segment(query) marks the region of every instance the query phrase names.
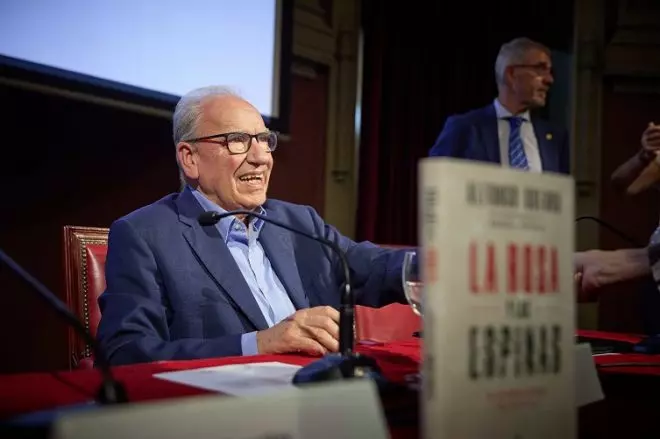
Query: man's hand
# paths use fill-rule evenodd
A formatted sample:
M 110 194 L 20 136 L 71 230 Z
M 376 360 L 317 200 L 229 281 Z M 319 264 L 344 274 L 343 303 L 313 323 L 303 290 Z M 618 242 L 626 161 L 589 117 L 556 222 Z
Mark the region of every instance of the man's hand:
M 578 302 L 590 301 L 594 299 L 594 292 L 603 286 L 600 273 L 602 266 L 604 257 L 603 252 L 599 250 L 592 250 L 588 251 L 575 253 L 574 266 L 574 279 L 576 287 Z
M 300 310 L 271 328 L 257 332 L 257 346 L 259 354 L 267 354 L 301 352 L 312 354 L 322 354 L 338 351 L 339 324 L 339 312 L 334 308 L 325 306 Z
M 652 121 L 643 133 L 641 139 L 641 143 L 644 150 L 650 152 L 648 153 L 660 151 L 660 125 L 655 125 Z
M 578 301 L 591 299 L 596 291 L 605 286 L 621 282 L 637 279 L 650 273 L 650 266 L 646 249 L 624 249 L 611 251 L 593 250 L 575 253 L 574 265 L 575 279 L 578 292 Z

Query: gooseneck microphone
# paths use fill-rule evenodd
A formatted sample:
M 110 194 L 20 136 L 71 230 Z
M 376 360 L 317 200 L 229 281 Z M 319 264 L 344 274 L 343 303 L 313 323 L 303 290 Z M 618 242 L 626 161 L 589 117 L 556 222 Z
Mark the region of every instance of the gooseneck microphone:
M 11 269 L 24 281 L 32 287 L 40 298 L 72 327 L 92 348 L 103 379 L 102 383 L 97 395 L 96 400 L 101 404 L 113 404 L 127 402 L 128 398 L 125 390 L 122 384 L 114 379 L 106 358 L 100 347 L 94 338 L 80 321 L 63 302 L 34 277 L 30 274 L 4 252 L 0 249 L 0 260 Z
M 339 332 L 339 354 L 329 354 L 298 371 L 292 380 L 296 384 L 302 384 L 339 379 L 361 377 L 382 380 L 381 372 L 375 361 L 354 351 L 355 299 L 351 285 L 350 276 L 350 269 L 344 252 L 335 242 L 295 228 L 261 214 L 247 210 L 237 210 L 222 213 L 213 211 L 206 211 L 197 218 L 201 226 L 213 226 L 226 217 L 240 215 L 255 217 L 281 228 L 315 241 L 330 248 L 337 255 L 341 262 L 344 274 L 344 282 L 341 289 Z

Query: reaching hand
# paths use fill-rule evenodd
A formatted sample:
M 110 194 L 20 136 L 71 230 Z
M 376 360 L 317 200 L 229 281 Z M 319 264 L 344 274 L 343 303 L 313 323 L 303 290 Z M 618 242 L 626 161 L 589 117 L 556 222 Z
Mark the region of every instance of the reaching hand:
M 655 152 L 660 150 L 660 125 L 657 125 L 652 122 L 650 122 L 648 126 L 642 135 L 641 142 L 643 149 L 650 152 Z
M 575 281 L 579 282 L 578 299 L 587 299 L 597 290 L 606 286 L 641 278 L 650 274 L 650 265 L 648 257 L 648 249 L 644 248 L 637 249 L 622 249 L 610 251 L 592 250 L 575 254 Z
M 578 302 L 583 302 L 593 300 L 594 292 L 603 286 L 600 277 L 602 252 L 597 250 L 575 253 L 574 268 L 574 280 L 576 288 Z
M 584 290 L 582 286 L 582 272 L 578 272 L 574 274 L 574 281 L 576 294 L 577 298 L 577 302 L 588 302 L 591 298 L 589 292 Z
M 339 324 L 339 312 L 334 308 L 326 306 L 300 310 L 269 329 L 257 332 L 257 345 L 259 354 L 267 354 L 301 352 L 312 354 L 322 354 L 338 351 Z

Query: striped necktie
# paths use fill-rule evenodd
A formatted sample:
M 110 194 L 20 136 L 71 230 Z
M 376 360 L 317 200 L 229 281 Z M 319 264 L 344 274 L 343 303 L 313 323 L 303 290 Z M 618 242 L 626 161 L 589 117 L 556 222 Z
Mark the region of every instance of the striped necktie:
M 520 133 L 520 129 L 525 120 L 521 117 L 513 116 L 508 118 L 510 126 L 509 145 L 509 165 L 513 168 L 517 168 L 525 170 L 529 170 L 529 167 L 522 140 Z

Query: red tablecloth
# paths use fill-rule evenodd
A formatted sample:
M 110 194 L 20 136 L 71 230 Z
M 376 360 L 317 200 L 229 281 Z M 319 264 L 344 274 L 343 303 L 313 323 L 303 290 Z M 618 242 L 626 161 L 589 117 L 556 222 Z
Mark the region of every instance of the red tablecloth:
M 92 400 L 100 384 L 98 370 L 80 370 L 71 372 L 35 373 L 8 375 L 0 376 L 0 419 L 5 419 L 29 412 L 53 408 Z M 116 378 L 125 384 L 127 389 L 129 400 L 133 402 L 198 395 L 207 391 L 154 378 L 153 373 L 231 364 L 273 361 L 304 365 L 314 361 L 313 357 L 286 355 L 265 356 L 239 357 L 203 360 L 157 362 L 112 368 Z M 378 362 L 386 378 L 394 382 L 403 383 L 407 376 L 418 373 L 421 360 L 420 339 L 412 339 L 391 343 L 360 344 L 358 351 L 371 356 Z M 660 355 L 654 356 L 635 354 L 596 355 L 595 360 L 600 372 L 608 374 L 647 375 L 660 375 L 660 366 L 647 366 L 647 364 L 660 363 Z M 591 331 L 580 331 L 581 336 L 634 342 L 640 340 L 642 336 L 603 333 Z M 640 366 L 607 367 L 607 364 L 636 363 Z
M 632 353 L 624 354 L 607 354 L 593 356 L 598 369 L 599 373 L 604 374 L 652 375 L 655 376 L 660 376 L 660 355 L 652 355 Z M 612 333 L 597 331 L 580 330 L 577 335 L 590 338 L 636 343 L 642 340 L 645 336 L 632 334 Z
M 92 401 L 101 381 L 97 370 L 78 370 L 47 373 L 31 373 L 0 376 L 0 419 L 6 419 L 20 414 L 88 401 Z M 208 392 L 204 390 L 154 378 L 154 373 L 231 364 L 276 361 L 293 364 L 304 365 L 314 361 L 315 357 L 287 355 L 261 355 L 248 357 L 236 357 L 202 360 L 157 362 L 117 367 L 113 368 L 114 377 L 123 383 L 127 389 L 129 400 L 133 402 L 197 395 Z M 381 367 L 386 378 L 395 382 L 403 382 L 405 375 L 418 373 L 420 358 L 420 343 L 416 339 L 387 345 L 379 344 L 360 346 L 359 351 L 374 356 Z

